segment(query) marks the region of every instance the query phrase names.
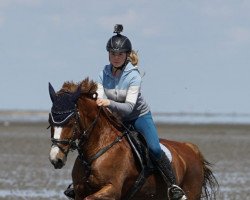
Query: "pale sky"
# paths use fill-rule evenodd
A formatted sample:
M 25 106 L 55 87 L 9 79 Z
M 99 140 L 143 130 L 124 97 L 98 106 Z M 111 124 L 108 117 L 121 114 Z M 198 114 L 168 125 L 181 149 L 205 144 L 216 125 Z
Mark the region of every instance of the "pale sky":
M 123 34 L 130 38 L 134 50 L 138 51 L 140 58 L 139 66 L 145 74 L 142 85 L 142 91 L 153 112 L 187 112 L 250 113 L 250 0 L 177 0 L 160 0 L 156 1 L 136 0 L 119 1 L 115 0 L 93 0 L 89 1 L 81 0 L 0 0 L 0 64 L 1 68 L 0 77 L 0 109 L 10 109 L 49 110 L 51 106 L 48 90 L 48 82 L 51 82 L 55 89 L 59 90 L 64 81 L 74 81 L 78 82 L 87 77 L 96 80 L 98 74 L 109 61 L 105 47 L 108 40 L 113 34 L 113 26 L 117 23 L 123 24 L 124 28 Z

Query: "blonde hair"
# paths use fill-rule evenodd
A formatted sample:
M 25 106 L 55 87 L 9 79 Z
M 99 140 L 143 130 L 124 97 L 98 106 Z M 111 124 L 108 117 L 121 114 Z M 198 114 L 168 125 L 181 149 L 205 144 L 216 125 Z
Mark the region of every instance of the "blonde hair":
M 136 51 L 132 50 L 128 57 L 128 59 L 131 63 L 134 67 L 135 66 L 138 65 L 139 59 L 139 57 Z

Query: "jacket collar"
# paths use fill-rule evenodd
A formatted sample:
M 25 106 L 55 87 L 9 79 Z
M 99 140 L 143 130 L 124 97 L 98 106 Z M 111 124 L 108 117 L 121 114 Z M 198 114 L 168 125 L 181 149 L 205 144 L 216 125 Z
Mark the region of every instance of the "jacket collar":
M 133 70 L 138 70 L 137 67 L 138 66 L 134 66 L 129 62 L 123 70 L 122 75 L 124 75 L 128 73 Z M 106 74 L 111 77 L 115 77 L 112 75 L 112 65 L 110 64 L 108 65 L 106 65 L 104 69 L 105 74 Z

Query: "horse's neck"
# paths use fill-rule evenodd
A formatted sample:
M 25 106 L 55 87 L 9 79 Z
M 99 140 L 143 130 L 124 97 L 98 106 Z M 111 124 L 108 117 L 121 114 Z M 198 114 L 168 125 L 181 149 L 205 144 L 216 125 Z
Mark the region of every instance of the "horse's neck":
M 85 149 L 89 152 L 94 152 L 99 149 L 104 147 L 111 143 L 117 135 L 117 131 L 111 124 L 107 118 L 102 110 L 99 110 L 100 108 L 96 106 L 95 102 L 89 102 L 89 101 L 84 103 L 84 106 L 85 105 L 83 109 L 81 109 L 83 113 L 84 119 L 82 119 L 82 123 L 84 124 L 85 130 L 88 130 L 87 136 L 88 134 L 87 140 L 85 145 Z M 92 123 L 96 120 L 95 124 Z
M 100 150 L 109 145 L 114 141 L 118 134 L 117 135 L 117 130 L 108 123 L 107 124 L 107 119 L 100 114 L 99 118 L 96 123 L 92 130 L 90 132 L 88 138 L 86 142 L 85 151 L 88 156 L 92 156 L 94 155 Z

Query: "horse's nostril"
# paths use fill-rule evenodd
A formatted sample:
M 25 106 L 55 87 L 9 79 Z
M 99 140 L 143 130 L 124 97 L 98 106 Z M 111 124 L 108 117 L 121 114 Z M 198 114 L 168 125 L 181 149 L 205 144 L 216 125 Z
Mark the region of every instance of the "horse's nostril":
M 54 161 L 56 160 L 51 161 L 51 162 L 53 165 L 55 169 L 61 169 L 64 165 L 64 163 L 62 159 L 57 159 L 59 160 Z
M 59 159 L 58 160 L 55 168 L 60 169 L 64 166 L 64 164 L 63 160 Z
M 58 159 L 58 161 L 57 161 L 59 165 L 62 165 L 63 163 L 62 159 Z

